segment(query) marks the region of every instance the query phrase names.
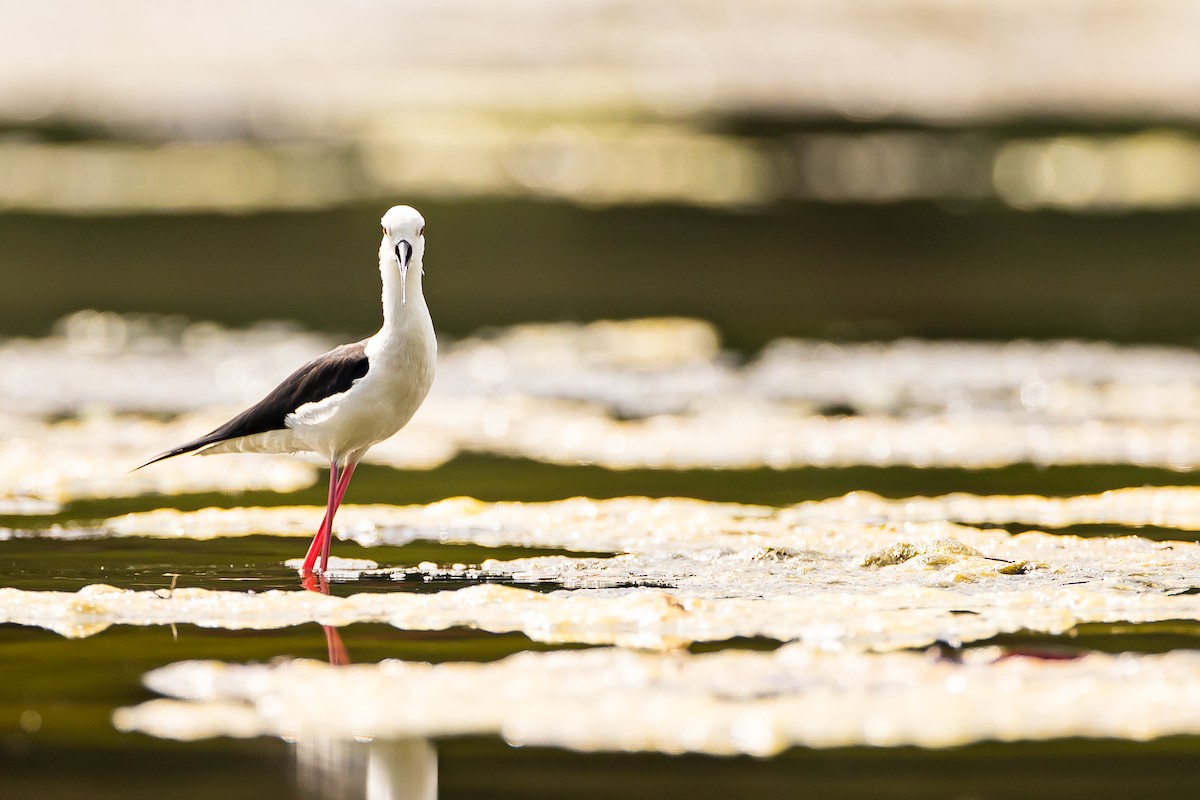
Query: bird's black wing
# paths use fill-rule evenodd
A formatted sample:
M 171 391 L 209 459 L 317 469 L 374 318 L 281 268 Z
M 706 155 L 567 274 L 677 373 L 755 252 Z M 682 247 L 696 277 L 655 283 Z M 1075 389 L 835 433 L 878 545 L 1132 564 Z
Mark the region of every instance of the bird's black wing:
M 367 374 L 369 365 L 365 350 L 365 340 L 336 348 L 303 365 L 256 404 L 209 433 L 194 440 L 159 455 L 137 468 L 138 469 L 161 460 L 197 450 L 223 441 L 286 428 L 285 418 L 302 405 L 347 391 L 354 382 Z

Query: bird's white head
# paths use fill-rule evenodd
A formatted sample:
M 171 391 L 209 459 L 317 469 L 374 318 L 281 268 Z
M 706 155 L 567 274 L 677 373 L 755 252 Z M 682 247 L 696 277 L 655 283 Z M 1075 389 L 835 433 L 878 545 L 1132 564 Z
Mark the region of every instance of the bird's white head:
M 425 220 L 414 208 L 404 205 L 391 207 L 381 218 L 383 233 L 380 251 L 381 269 L 386 264 L 397 264 L 401 282 L 401 306 L 406 301 L 407 277 L 409 265 L 415 262 L 423 275 L 423 257 L 425 246 Z

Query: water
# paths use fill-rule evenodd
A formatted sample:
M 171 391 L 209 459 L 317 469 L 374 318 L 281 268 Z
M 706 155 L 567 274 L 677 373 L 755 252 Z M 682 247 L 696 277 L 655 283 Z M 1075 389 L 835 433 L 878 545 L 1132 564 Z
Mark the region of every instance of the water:
M 440 330 L 459 338 L 486 326 L 538 320 L 692 314 L 714 322 L 740 361 L 780 335 L 823 335 L 842 340 L 913 335 L 970 337 L 1087 336 L 1119 341 L 1191 342 L 1195 213 L 1185 211 L 1118 218 L 1018 213 L 985 205 L 965 214 L 922 204 L 871 208 L 786 204 L 746 216 L 678 208 L 588 210 L 528 201 L 445 203 L 416 200 L 432 224 L 428 292 Z M 81 308 L 180 313 L 239 326 L 267 318 L 289 319 L 324 335 L 359 335 L 374 325 L 373 208 L 351 206 L 335 211 L 221 216 L 70 218 L 51 215 L 0 214 L 0 326 L 6 334 L 45 334 L 58 316 Z M 69 639 L 39 628 L 0 624 L 0 750 L 6 789 L 12 796 L 59 797 L 302 797 L 338 796 L 334 788 L 297 780 L 313 771 L 297 747 L 274 738 L 211 739 L 182 743 L 114 729 L 111 712 L 153 699 L 141 676 L 167 664 L 198 658 L 240 663 L 330 657 L 328 631 L 309 622 L 265 631 L 225 630 L 188 625 L 114 626 L 82 639 Z M 449 737 L 435 742 L 440 797 L 762 796 L 787 792 L 828 797 L 1094 797 L 1191 791 L 1196 778 L 1196 737 L 1167 737 L 1148 742 L 1069 739 L 1046 742 L 976 743 L 940 750 L 899 747 L 793 748 L 771 758 L 579 752 L 538 746 L 512 747 L 496 735 Z M 1140 485 L 1196 485 L 1192 472 L 1163 465 L 1004 464 L 988 469 L 869 464 L 665 470 L 556 464 L 469 447 L 432 469 L 402 471 L 370 464 L 358 471 L 350 500 L 355 503 L 428 503 L 459 494 L 489 500 L 541 501 L 568 497 L 673 496 L 779 506 L 866 490 L 891 498 L 959 492 L 1069 496 Z M 298 536 L 256 535 L 200 541 L 138 537 L 61 540 L 18 533 L 58 525 L 92 528 L 109 517 L 164 507 L 319 505 L 325 492 L 320 481 L 286 496 L 263 490 L 234 495 L 205 489 L 126 497 L 66 497 L 60 510 L 0 517 L 0 527 L 19 532 L 0 544 L 2 585 L 26 590 L 71 591 L 95 582 L 143 590 L 299 591 L 297 578 L 280 564 L 304 552 L 303 515 Z M 351 661 L 492 662 L 513 654 L 579 648 L 579 642 L 548 644 L 517 632 L 493 633 L 460 626 L 430 632 L 357 621 L 338 630 Z M 1181 621 L 1086 623 L 1064 634 L 1013 632 L 971 643 L 1045 655 L 1085 651 L 1153 653 L 1195 649 L 1196 622 Z M 368 548 L 340 540 L 333 552 L 389 565 L 466 564 L 540 556 L 606 557 L 607 551 L 422 542 Z M 468 586 L 472 581 L 378 580 L 332 583 L 331 594 L 426 592 Z M 1094 536 L 1149 534 L 1156 540 L 1193 540 L 1196 534 L 1170 525 L 1145 529 L 1098 521 L 1059 531 Z M 690 652 L 778 648 L 777 640 L 736 638 L 693 644 Z M 367 761 L 347 744 L 340 761 L 346 786 Z M 822 409 L 833 420 L 863 415 L 844 399 Z M 73 406 L 59 411 L 68 419 L 91 411 Z M 1013 532 L 1037 526 L 1010 522 Z
M 481 200 L 446 203 L 411 197 L 430 221 L 426 287 L 438 330 L 461 336 L 484 327 L 530 321 L 681 314 L 714 321 L 733 347 L 751 350 L 780 335 L 817 334 L 856 339 L 914 335 L 1000 338 L 1075 336 L 1132 341 L 1195 341 L 1188 299 L 1196 295 L 1197 212 L 1185 210 L 1114 218 L 1106 215 L 1026 214 L 991 206 L 947 212 L 929 204 L 860 207 L 794 203 L 747 215 L 675 207 L 586 209 L 542 202 Z M 242 324 L 265 319 L 292 319 L 307 327 L 359 335 L 378 325 L 374 235 L 379 203 L 318 212 L 284 214 L 79 217 L 9 213 L 0 218 L 0 309 L 5 333 L 44 333 L 53 319 L 81 308 L 164 312 Z
M 212 740 L 183 745 L 113 730 L 109 718 L 113 707 L 137 704 L 154 696 L 138 685 L 142 673 L 185 658 L 264 663 L 283 657 L 327 659 L 327 641 L 319 625 L 308 624 L 271 631 L 221 631 L 184 625 L 141 628 L 114 627 L 84 640 L 67 640 L 48 632 L 5 624 L 0 631 L 11 672 L 5 685 L 22 687 L 5 704 L 7 718 L 18 722 L 4 739 L 9 784 L 43 797 L 69 796 L 85 785 L 102 782 L 109 797 L 144 796 L 167 790 L 184 797 L 222 792 L 231 797 L 256 797 L 268 791 L 286 796 L 336 796 L 296 784 L 295 748 L 274 740 Z M 618 789 L 638 798 L 686 790 L 700 797 L 720 797 L 736 791 L 806 790 L 839 797 L 927 796 L 931 793 L 1048 797 L 1114 796 L 1147 790 L 1177 791 L 1194 778 L 1194 740 L 1177 738 L 1141 743 L 1067 741 L 1002 745 L 979 744 L 943 751 L 861 749 L 793 750 L 769 760 L 688 756 L 579 754 L 544 748 L 514 748 L 488 737 L 444 740 L 437 744 L 440 796 L 560 796 L 565 785 L 581 796 L 602 796 Z M 872 469 L 734 473 L 615 473 L 599 469 L 556 467 L 506 459 L 467 458 L 417 477 L 416 484 L 399 491 L 390 469 L 366 469 L 357 488 L 363 501 L 434 499 L 421 494 L 442 483 L 482 489 L 489 476 L 506 477 L 491 488 L 497 497 L 512 497 L 508 482 L 532 481 L 550 496 L 562 496 L 559 486 L 592 496 L 621 495 L 635 482 L 648 494 L 673 494 L 682 481 L 713 498 L 785 502 L 832 495 L 842 488 L 865 488 L 897 497 L 915 486 L 1071 493 L 1126 485 L 1129 468 L 1010 468 L 990 474 L 951 470 Z M 257 536 L 201 542 L 134 539 L 70 542 L 25 538 L 4 543 L 15 569 L 11 584 L 31 589 L 70 589 L 97 580 L 133 588 L 165 588 L 171 585 L 264 590 L 298 588 L 278 562 L 302 551 L 302 539 Z M 340 630 L 352 662 L 369 663 L 386 657 L 434 663 L 495 660 L 511 653 L 546 648 L 518 634 L 494 634 L 462 629 L 422 632 L 359 623 Z M 1162 624 L 1085 626 L 1070 637 L 1010 636 L 996 641 L 1015 648 L 1156 652 L 1194 645 L 1195 626 Z M 334 552 L 389 563 L 466 562 L 531 555 L 527 550 L 420 544 L 397 548 L 361 548 L 339 541 Z M 158 506 L 159 500 L 139 499 L 81 504 L 82 518 L 96 519 L 113 510 Z M 333 592 L 405 590 L 408 585 L 372 582 L 366 587 L 333 586 Z M 223 497 L 183 496 L 180 507 L 204 507 Z M 38 727 L 33 733 L 19 727 L 23 712 L 36 708 Z M 320 502 L 315 487 L 288 501 Z M 1163 472 L 1160 481 L 1177 484 L 1180 474 Z M 28 673 L 28 664 L 44 665 L 36 680 Z M 347 755 L 345 769 L 363 761 Z M 1061 776 L 1064 769 L 1075 770 L 1069 782 Z

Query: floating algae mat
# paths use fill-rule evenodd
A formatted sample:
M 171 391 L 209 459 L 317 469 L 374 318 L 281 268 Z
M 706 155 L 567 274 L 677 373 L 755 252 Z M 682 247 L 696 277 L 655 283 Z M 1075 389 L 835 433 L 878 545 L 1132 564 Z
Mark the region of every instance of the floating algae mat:
M 627 498 L 603 501 L 579 499 L 547 503 L 482 503 L 464 498 L 413 507 L 347 507 L 339 521 L 345 537 L 369 547 L 418 541 L 614 553 L 613 557 L 550 556 L 445 566 L 429 563 L 381 568 L 371 562 L 335 561 L 331 578 L 340 581 L 421 573 L 431 578 L 502 576 L 515 581 L 554 583 L 564 590 L 545 593 L 507 586 L 481 585 L 430 594 L 359 592 L 344 598 L 303 591 L 223 592 L 189 588 L 136 592 L 95 585 L 73 593 L 0 589 L 0 620 L 44 627 L 71 636 L 90 635 L 112 624 L 188 623 L 222 628 L 272 628 L 314 621 L 329 625 L 382 621 L 405 629 L 445 629 L 463 625 L 496 632 L 521 631 L 534 640 L 665 648 L 738 637 L 764 637 L 831 650 L 882 650 L 976 641 L 1019 630 L 1060 634 L 1081 623 L 1200 619 L 1200 543 L 1157 542 L 1133 536 L 1088 538 L 1033 532 L 1015 534 L 938 520 L 889 522 L 877 519 L 882 501 L 860 503 L 865 516 L 848 519 L 856 503 L 846 499 L 782 508 L 674 499 Z M 108 536 L 212 537 L 258 533 L 304 535 L 313 509 L 234 509 L 191 512 L 159 511 L 114 518 L 99 529 Z M 973 504 L 995 518 L 1007 500 L 1016 514 L 1028 498 L 958 498 L 895 501 L 896 507 L 950 505 L 968 517 Z M 1141 498 L 1142 514 L 1170 505 L 1153 500 L 1160 493 L 1189 508 L 1200 490 L 1146 488 L 1122 493 Z M 1114 501 L 1104 495 L 1058 502 L 1106 510 Z
M 52 423 L 0 413 L 0 515 L 31 515 L 56 514 L 71 500 L 194 492 L 237 492 L 251 490 L 291 492 L 313 484 L 318 472 L 313 465 L 291 458 L 272 456 L 254 458 L 240 455 L 229 459 L 177 459 L 163 463 L 165 467 L 131 472 L 152 455 L 167 449 L 170 443 L 185 439 L 207 423 L 188 416 L 169 423 L 140 417 L 118 418 L 103 414 Z
M 427 664 L 389 661 L 340 668 L 312 661 L 243 666 L 185 661 L 148 674 L 148 686 L 177 700 L 155 700 L 115 712 L 115 724 L 121 729 L 186 740 L 207 737 L 273 735 L 296 741 L 313 738 L 412 738 L 497 732 L 511 743 L 564 746 L 577 749 L 773 755 L 790 746 L 831 747 L 854 745 L 943 747 L 985 740 L 1005 741 L 1080 736 L 1137 739 L 1200 732 L 1200 652 L 1177 652 L 1156 656 L 1091 654 L 1067 661 L 1008 655 L 995 648 L 980 648 L 951 661 L 934 653 L 828 654 L 786 645 L 773 653 L 730 651 L 703 655 L 642 653 L 621 649 L 525 653 L 487 664 Z M 337 698 L 337 714 L 312 697 Z
M 404 432 L 369 452 L 367 461 L 405 469 L 432 469 L 461 453 L 497 454 L 554 463 L 666 469 L 842 466 L 993 467 L 1014 464 L 1120 464 L 1184 470 L 1200 464 L 1200 355 L 1192 349 L 1071 342 L 988 344 L 908 341 L 856 345 L 780 340 L 747 361 L 722 350 L 716 330 L 697 319 L 656 319 L 586 324 L 525 325 L 443 344 L 433 395 Z M 269 390 L 294 365 L 333 344 L 322 336 L 274 324 L 233 331 L 214 324 L 81 311 L 62 321 L 53 337 L 0 342 L 0 425 L 6 443 L 0 447 L 0 514 L 47 514 L 74 499 L 160 493 L 226 491 L 235 486 L 285 491 L 313 484 L 314 470 L 291 461 L 259 460 L 261 473 L 230 459 L 212 467 L 200 459 L 176 459 L 145 474 L 126 471 L 169 446 L 213 427 Z

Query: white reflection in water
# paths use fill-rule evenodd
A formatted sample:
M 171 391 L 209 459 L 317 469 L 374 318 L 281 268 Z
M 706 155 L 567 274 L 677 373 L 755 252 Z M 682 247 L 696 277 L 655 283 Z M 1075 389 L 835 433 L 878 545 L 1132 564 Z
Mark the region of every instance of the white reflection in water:
M 437 752 L 428 740 L 415 738 L 387 739 L 376 740 L 370 731 L 352 732 L 350 736 L 323 735 L 321 731 L 310 730 L 296 737 L 284 737 L 292 740 L 298 796 L 312 800 L 435 800 L 437 796 Z M 328 663 L 336 668 L 350 665 L 350 657 L 337 627 L 322 624 L 327 646 Z M 308 574 L 301 580 L 306 591 L 328 596 L 330 592 L 327 576 Z M 279 707 L 279 698 L 265 698 L 257 704 L 259 709 Z M 323 695 L 305 700 L 307 705 L 322 705 Z M 337 701 L 327 703 L 327 713 L 337 714 Z
M 428 740 L 414 739 L 359 741 L 348 739 L 304 737 L 294 743 L 296 780 L 299 796 L 308 800 L 436 800 L 438 787 L 436 750 Z

